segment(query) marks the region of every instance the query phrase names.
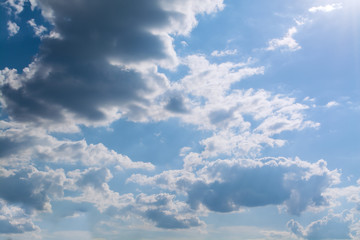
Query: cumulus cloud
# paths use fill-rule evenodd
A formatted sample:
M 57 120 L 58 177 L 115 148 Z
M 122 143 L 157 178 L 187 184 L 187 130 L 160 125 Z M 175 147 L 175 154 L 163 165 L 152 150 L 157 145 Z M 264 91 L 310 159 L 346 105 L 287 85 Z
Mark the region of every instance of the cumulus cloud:
M 22 209 L 18 207 L 13 205 L 9 205 L 4 201 L 0 199 L 0 234 L 7 234 L 22 233 L 34 231 L 40 229 L 36 226 L 34 224 L 26 213 Z
M 11 37 L 17 34 L 20 29 L 20 27 L 14 22 L 8 21 L 7 23 L 9 35 Z
M 196 15 L 200 13 L 210 13 L 223 9 L 222 1 L 207 1 L 207 5 L 200 1 L 151 1 L 112 1 L 106 2 L 90 1 L 78 1 L 74 4 L 69 5 L 64 2 L 40 0 L 36 4 L 42 11 L 45 18 L 53 24 L 53 33 L 58 34 L 58 38 L 47 37 L 42 39 L 38 56 L 34 63 L 36 71 L 23 82 L 20 88 L 14 89 L 11 85 L 6 83 L 1 86 L 2 98 L 2 104 L 12 118 L 18 121 L 39 122 L 46 120 L 51 122 L 80 123 L 89 125 L 106 124 L 122 116 L 132 119 L 140 119 L 145 114 L 155 96 L 167 88 L 168 82 L 164 75 L 158 73 L 154 64 L 169 68 L 175 67 L 178 61 L 173 47 L 171 34 L 188 34 L 196 24 Z M 36 34 L 42 34 L 44 29 L 36 25 L 34 21 L 30 20 L 29 24 L 35 28 Z
M 0 198 L 11 204 L 18 204 L 29 214 L 36 210 L 39 211 L 50 211 L 51 209 L 50 198 L 59 198 L 63 196 L 64 192 L 64 185 L 66 181 L 66 177 L 64 172 L 62 169 L 54 170 L 49 169 L 46 171 L 40 171 L 34 167 L 22 168 L 24 169 L 14 170 L 9 176 L 0 176 Z
M 211 211 L 220 212 L 228 212 L 237 211 L 242 207 L 251 207 L 271 205 L 280 205 L 285 207 L 288 213 L 298 215 L 310 207 L 317 207 L 329 205 L 327 200 L 323 194 L 327 188 L 339 183 L 339 174 L 336 170 L 332 171 L 328 170 L 326 166 L 326 162 L 322 160 L 312 164 L 298 159 L 293 160 L 285 158 L 281 159 L 247 160 L 219 160 L 212 162 L 203 162 L 197 167 L 192 171 L 186 170 L 166 171 L 158 175 L 151 177 L 137 174 L 130 177 L 127 181 L 147 185 L 152 185 L 187 195 L 187 203 L 192 209 L 196 210 L 203 206 Z
M 89 144 L 84 140 L 75 141 L 67 140 L 60 140 L 48 134 L 41 128 L 37 128 L 33 126 L 12 123 L 4 121 L 0 121 L 0 142 L 3 147 L 0 150 L 0 166 L 13 166 L 26 165 L 35 160 L 38 162 L 47 163 L 74 165 L 77 164 L 85 166 L 115 166 L 118 170 L 136 168 L 151 170 L 155 167 L 150 163 L 138 162 L 134 162 L 128 157 L 109 149 L 102 144 Z
M 330 4 L 321 6 L 311 7 L 309 10 L 309 12 L 315 13 L 318 12 L 329 12 L 339 9 L 343 8 L 342 3 L 333 3 L 335 4 Z
M 271 51 L 281 48 L 280 49 L 291 51 L 296 51 L 301 49 L 301 47 L 296 41 L 293 37 L 293 35 L 297 33 L 297 31 L 298 31 L 296 27 L 293 27 L 289 29 L 287 33 L 283 38 L 279 39 L 273 39 L 268 42 L 268 46 L 266 49 L 266 50 Z
M 148 196 L 141 194 L 137 197 L 137 202 L 138 208 L 143 208 L 143 212 L 142 214 L 145 218 L 150 220 L 155 223 L 157 227 L 161 228 L 170 229 L 181 229 L 193 227 L 198 227 L 204 224 L 199 220 L 197 216 L 193 215 L 189 209 L 182 203 L 174 200 L 175 196 L 173 195 L 161 193 L 161 194 L 152 195 Z
M 324 239 L 354 239 L 351 233 L 351 228 L 352 222 L 350 217 L 349 219 L 346 213 L 340 214 L 331 214 L 327 216 L 320 220 L 315 221 L 311 223 L 305 228 L 299 223 L 293 219 L 288 222 L 287 225 L 291 232 L 295 235 L 304 239 L 310 239 L 308 240 L 317 239 L 319 240 Z

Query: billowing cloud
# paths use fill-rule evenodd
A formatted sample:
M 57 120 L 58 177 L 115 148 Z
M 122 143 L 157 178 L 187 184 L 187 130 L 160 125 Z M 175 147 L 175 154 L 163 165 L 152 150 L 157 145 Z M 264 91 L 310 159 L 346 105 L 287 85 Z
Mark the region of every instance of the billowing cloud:
M 350 214 L 345 212 L 341 214 L 331 214 L 325 217 L 320 220 L 315 221 L 311 223 L 305 228 L 299 223 L 293 219 L 288 222 L 287 225 L 291 232 L 295 235 L 304 239 L 313 240 L 318 239 L 316 240 L 329 239 L 355 239 L 351 233 L 352 231 L 351 226 L 353 222 Z
M 0 234 L 7 234 L 22 233 L 34 231 L 40 229 L 36 226 L 34 224 L 24 211 L 20 208 L 16 206 L 6 204 L 6 202 L 0 199 Z
M 146 185 L 149 184 L 173 191 L 177 191 L 187 196 L 187 202 L 192 209 L 197 210 L 200 206 L 204 206 L 209 210 L 217 212 L 230 212 L 239 210 L 242 207 L 251 207 L 271 205 L 281 205 L 285 207 L 288 213 L 298 215 L 309 207 L 315 207 L 325 206 L 329 203 L 323 194 L 326 189 L 339 182 L 339 174 L 336 170 L 331 171 L 326 168 L 326 162 L 321 160 L 313 164 L 297 159 L 293 160 L 289 159 L 265 159 L 263 160 L 219 160 L 212 162 L 204 162 L 200 163 L 201 168 L 195 166 L 194 172 L 186 170 L 166 171 L 153 177 L 147 177 L 143 175 L 134 175 L 128 179 L 128 181 Z
M 29 214 L 36 210 L 39 211 L 50 211 L 51 209 L 50 198 L 59 198 L 63 196 L 64 192 L 64 185 L 66 182 L 66 177 L 64 172 L 62 169 L 54 170 L 40 171 L 34 167 L 29 167 L 22 169 L 13 171 L 6 175 L 0 175 L 0 198 L 11 204 L 18 204 Z
M 67 140 L 60 140 L 46 133 L 44 129 L 22 124 L 16 124 L 4 121 L 0 121 L 0 142 L 3 147 L 0 150 L 0 166 L 17 166 L 21 165 L 25 166 L 35 160 L 40 163 L 46 163 L 74 165 L 78 164 L 85 166 L 114 166 L 119 170 L 123 169 L 138 168 L 151 170 L 155 167 L 150 163 L 138 162 L 134 162 L 128 157 L 109 149 L 102 144 L 89 144 L 84 140 L 75 141 Z
M 200 13 L 209 13 L 223 9 L 222 1 L 172 1 L 109 1 L 105 2 L 91 1 L 78 1 L 74 4 L 50 0 L 37 0 L 37 5 L 42 11 L 43 16 L 53 24 L 52 32 L 58 34 L 57 38 L 49 37 L 43 38 L 38 55 L 33 64 L 33 74 L 26 76 L 22 73 L 17 77 L 25 80 L 16 89 L 5 80 L 1 87 L 3 107 L 14 120 L 25 122 L 62 122 L 71 125 L 80 123 L 88 125 L 106 124 L 122 116 L 134 119 L 141 119 L 142 115 L 147 114 L 147 110 L 156 96 L 167 88 L 168 82 L 164 75 L 158 73 L 154 64 L 169 68 L 176 66 L 178 61 L 172 45 L 172 34 L 188 34 L 197 23 L 195 16 Z M 30 20 L 31 25 L 38 28 L 38 34 L 44 30 Z

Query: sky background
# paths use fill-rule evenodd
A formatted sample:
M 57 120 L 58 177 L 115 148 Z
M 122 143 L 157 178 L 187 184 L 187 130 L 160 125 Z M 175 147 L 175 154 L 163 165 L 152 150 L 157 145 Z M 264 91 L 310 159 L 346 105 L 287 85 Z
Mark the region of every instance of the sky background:
M 0 239 L 88 240 L 215 239 L 360 239 L 360 124 L 360 2 L 356 0 L 273 0 L 152 0 L 79 0 L 75 1 L 41 0 L 0 0 Z

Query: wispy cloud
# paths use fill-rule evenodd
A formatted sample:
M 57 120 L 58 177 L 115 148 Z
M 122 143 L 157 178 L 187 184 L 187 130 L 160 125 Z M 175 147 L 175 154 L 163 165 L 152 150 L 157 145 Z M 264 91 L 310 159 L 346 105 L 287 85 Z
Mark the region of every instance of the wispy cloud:
M 309 10 L 309 12 L 315 13 L 318 12 L 330 12 L 335 10 L 340 9 L 343 7 L 342 3 L 333 3 L 335 4 L 331 4 L 319 6 L 311 7 Z
M 216 50 L 211 53 L 211 56 L 220 57 L 231 55 L 236 55 L 237 53 L 237 49 L 232 49 L 234 50 L 224 50 L 220 51 Z

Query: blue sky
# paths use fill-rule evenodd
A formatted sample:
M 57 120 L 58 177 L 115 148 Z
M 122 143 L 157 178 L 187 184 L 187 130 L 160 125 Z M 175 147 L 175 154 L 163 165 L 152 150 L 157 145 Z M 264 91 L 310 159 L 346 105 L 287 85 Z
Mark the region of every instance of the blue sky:
M 86 0 L 70 1 L 42 0 L 1 0 L 0 9 L 0 239 L 98 240 L 203 239 L 360 239 L 360 177 L 359 173 L 360 115 L 360 2 L 356 0 L 274 1 L 197 0 L 109 1 Z

